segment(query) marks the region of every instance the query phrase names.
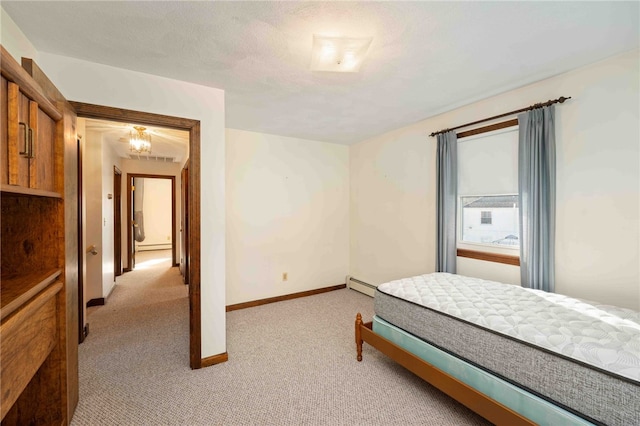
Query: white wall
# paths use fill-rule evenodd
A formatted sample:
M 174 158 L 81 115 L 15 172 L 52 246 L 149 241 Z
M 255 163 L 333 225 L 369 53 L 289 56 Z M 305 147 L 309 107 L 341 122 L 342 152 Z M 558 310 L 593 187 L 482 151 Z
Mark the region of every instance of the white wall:
M 348 210 L 349 191 L 348 152 L 347 146 L 237 130 L 227 129 L 226 141 L 227 203 L 227 305 L 314 289 L 344 283 L 348 268 L 349 221 Z M 287 282 L 281 279 L 284 272 L 288 274 Z
M 20 63 L 22 57 L 30 58 L 38 62 L 38 52 L 21 30 L 7 13 L 0 7 L 0 42 L 2 45 L 11 55 L 15 59 Z
M 379 284 L 395 278 L 420 274 L 434 270 L 435 264 L 434 246 L 435 232 L 434 204 L 435 200 L 435 153 L 430 147 L 423 130 L 418 125 L 394 131 L 351 146 L 350 153 L 350 275 L 372 284 Z
M 136 242 L 137 250 L 153 250 L 171 248 L 172 238 L 172 181 L 168 179 L 156 178 L 143 178 L 144 184 L 144 193 L 142 210 L 144 219 L 144 227 L 145 239 L 141 242 Z
M 38 59 L 39 65 L 66 98 L 70 100 L 199 120 L 201 124 L 201 208 L 201 286 L 202 358 L 226 352 L 225 337 L 225 193 L 224 94 L 222 90 L 65 57 L 40 52 Z
M 375 284 L 395 278 L 435 271 L 435 139 L 428 137 L 430 132 L 491 116 L 564 95 L 574 98 L 556 108 L 557 176 L 556 287 L 558 293 L 640 310 L 640 128 L 639 51 L 634 51 L 490 98 L 353 145 L 350 152 L 351 172 L 351 275 Z M 514 282 L 514 267 L 458 258 L 459 272 L 509 282 Z
M 82 229 L 81 235 L 82 241 L 78 244 L 80 245 L 79 249 L 83 250 L 84 253 L 81 260 L 82 264 L 81 270 L 79 271 L 82 275 L 81 280 L 83 289 L 78 289 L 78 293 L 82 290 L 83 300 L 81 308 L 81 316 L 84 322 L 82 325 L 83 329 L 87 322 L 86 301 L 89 300 L 87 286 L 88 282 L 87 275 L 87 264 L 89 254 L 85 253 L 88 246 L 87 239 L 87 209 L 86 196 L 78 194 L 78 196 L 81 203 L 80 210 Z M 77 134 L 81 147 L 80 151 L 83 156 L 82 163 L 84 163 L 86 156 L 86 135 L 85 120 L 79 118 L 76 122 L 76 128 Z M 84 167 L 83 169 L 82 177 L 84 181 Z
M 463 275 L 501 282 L 507 284 L 520 285 L 520 268 L 516 266 L 461 257 L 457 257 L 457 273 Z M 501 254 L 514 255 L 518 256 L 518 251 L 508 251 L 503 249 L 500 253 L 499 249 L 491 251 Z
M 110 193 L 113 197 L 114 191 L 114 166 L 121 168 L 121 160 L 111 146 L 107 143 L 102 143 L 102 186 L 101 190 L 102 214 L 102 269 L 102 289 L 103 297 L 108 298 L 115 285 L 115 281 L 114 266 L 115 262 L 114 253 L 115 248 L 114 243 L 114 199 L 107 197 Z
M 83 171 L 83 194 L 86 207 L 85 230 L 86 248 L 92 245 L 96 245 L 97 255 L 86 253 L 85 303 L 91 299 L 108 298 L 115 284 L 114 269 L 114 212 L 113 199 L 108 199 L 108 194 L 113 194 L 113 180 L 114 166 L 121 168 L 121 160 L 108 144 L 103 143 L 103 137 L 99 132 L 83 130 L 81 134 L 84 146 Z M 79 129 L 84 129 L 84 120 L 79 119 Z
M 83 159 L 83 191 L 86 208 L 85 231 L 86 244 L 85 251 L 95 244 L 97 255 L 86 253 L 85 303 L 90 300 L 105 297 L 103 291 L 103 234 L 102 185 L 102 137 L 98 132 L 89 131 L 84 134 L 82 140 L 84 144 Z

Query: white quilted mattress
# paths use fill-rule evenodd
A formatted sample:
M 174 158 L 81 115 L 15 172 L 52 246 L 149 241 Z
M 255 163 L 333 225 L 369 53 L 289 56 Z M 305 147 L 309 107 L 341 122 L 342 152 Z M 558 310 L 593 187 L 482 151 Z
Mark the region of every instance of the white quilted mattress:
M 447 273 L 435 273 L 388 282 L 377 287 L 380 291 L 438 311 L 476 325 L 546 349 L 640 383 L 640 313 L 632 310 L 610 306 L 593 304 L 561 295 Z

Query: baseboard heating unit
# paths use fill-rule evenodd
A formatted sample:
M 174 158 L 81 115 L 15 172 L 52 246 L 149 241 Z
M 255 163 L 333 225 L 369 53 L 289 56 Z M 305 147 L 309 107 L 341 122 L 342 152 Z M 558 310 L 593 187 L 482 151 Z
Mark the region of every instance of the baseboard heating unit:
M 372 297 L 374 296 L 374 293 L 377 286 L 370 284 L 355 278 L 351 276 L 346 276 L 346 286 L 347 288 L 355 290 Z
M 163 250 L 172 249 L 172 244 L 170 243 L 161 243 L 157 244 L 136 244 L 136 251 L 146 251 Z

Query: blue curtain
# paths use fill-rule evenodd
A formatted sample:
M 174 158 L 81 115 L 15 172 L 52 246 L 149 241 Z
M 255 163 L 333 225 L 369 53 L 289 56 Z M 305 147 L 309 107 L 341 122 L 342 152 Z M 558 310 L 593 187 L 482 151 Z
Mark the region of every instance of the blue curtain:
M 520 215 L 520 256 L 521 286 L 553 292 L 555 287 L 555 270 L 554 265 L 555 251 L 555 190 L 556 168 L 555 137 L 555 110 L 553 105 L 544 108 L 540 108 L 518 115 L 519 129 L 519 193 Z
M 456 230 L 457 208 L 457 134 L 453 131 L 437 134 L 437 183 L 436 206 L 437 211 L 436 268 L 436 272 L 443 272 L 456 273 Z

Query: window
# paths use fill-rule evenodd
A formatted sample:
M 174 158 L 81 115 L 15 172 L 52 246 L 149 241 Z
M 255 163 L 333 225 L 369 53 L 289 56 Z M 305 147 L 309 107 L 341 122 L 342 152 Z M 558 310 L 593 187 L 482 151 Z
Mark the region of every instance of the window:
M 491 211 L 481 211 L 481 224 L 486 224 L 491 225 L 492 223 L 492 218 Z
M 458 141 L 458 191 L 460 195 L 458 202 L 459 218 L 458 242 L 463 249 L 465 243 L 489 245 L 494 248 L 519 248 L 518 168 L 518 131 L 516 127 L 466 137 Z M 476 250 L 492 251 L 489 247 L 475 249 Z
M 487 196 L 472 196 L 460 197 L 461 212 L 461 232 L 460 241 L 464 242 L 488 244 L 500 246 L 519 247 L 518 195 L 491 195 Z

